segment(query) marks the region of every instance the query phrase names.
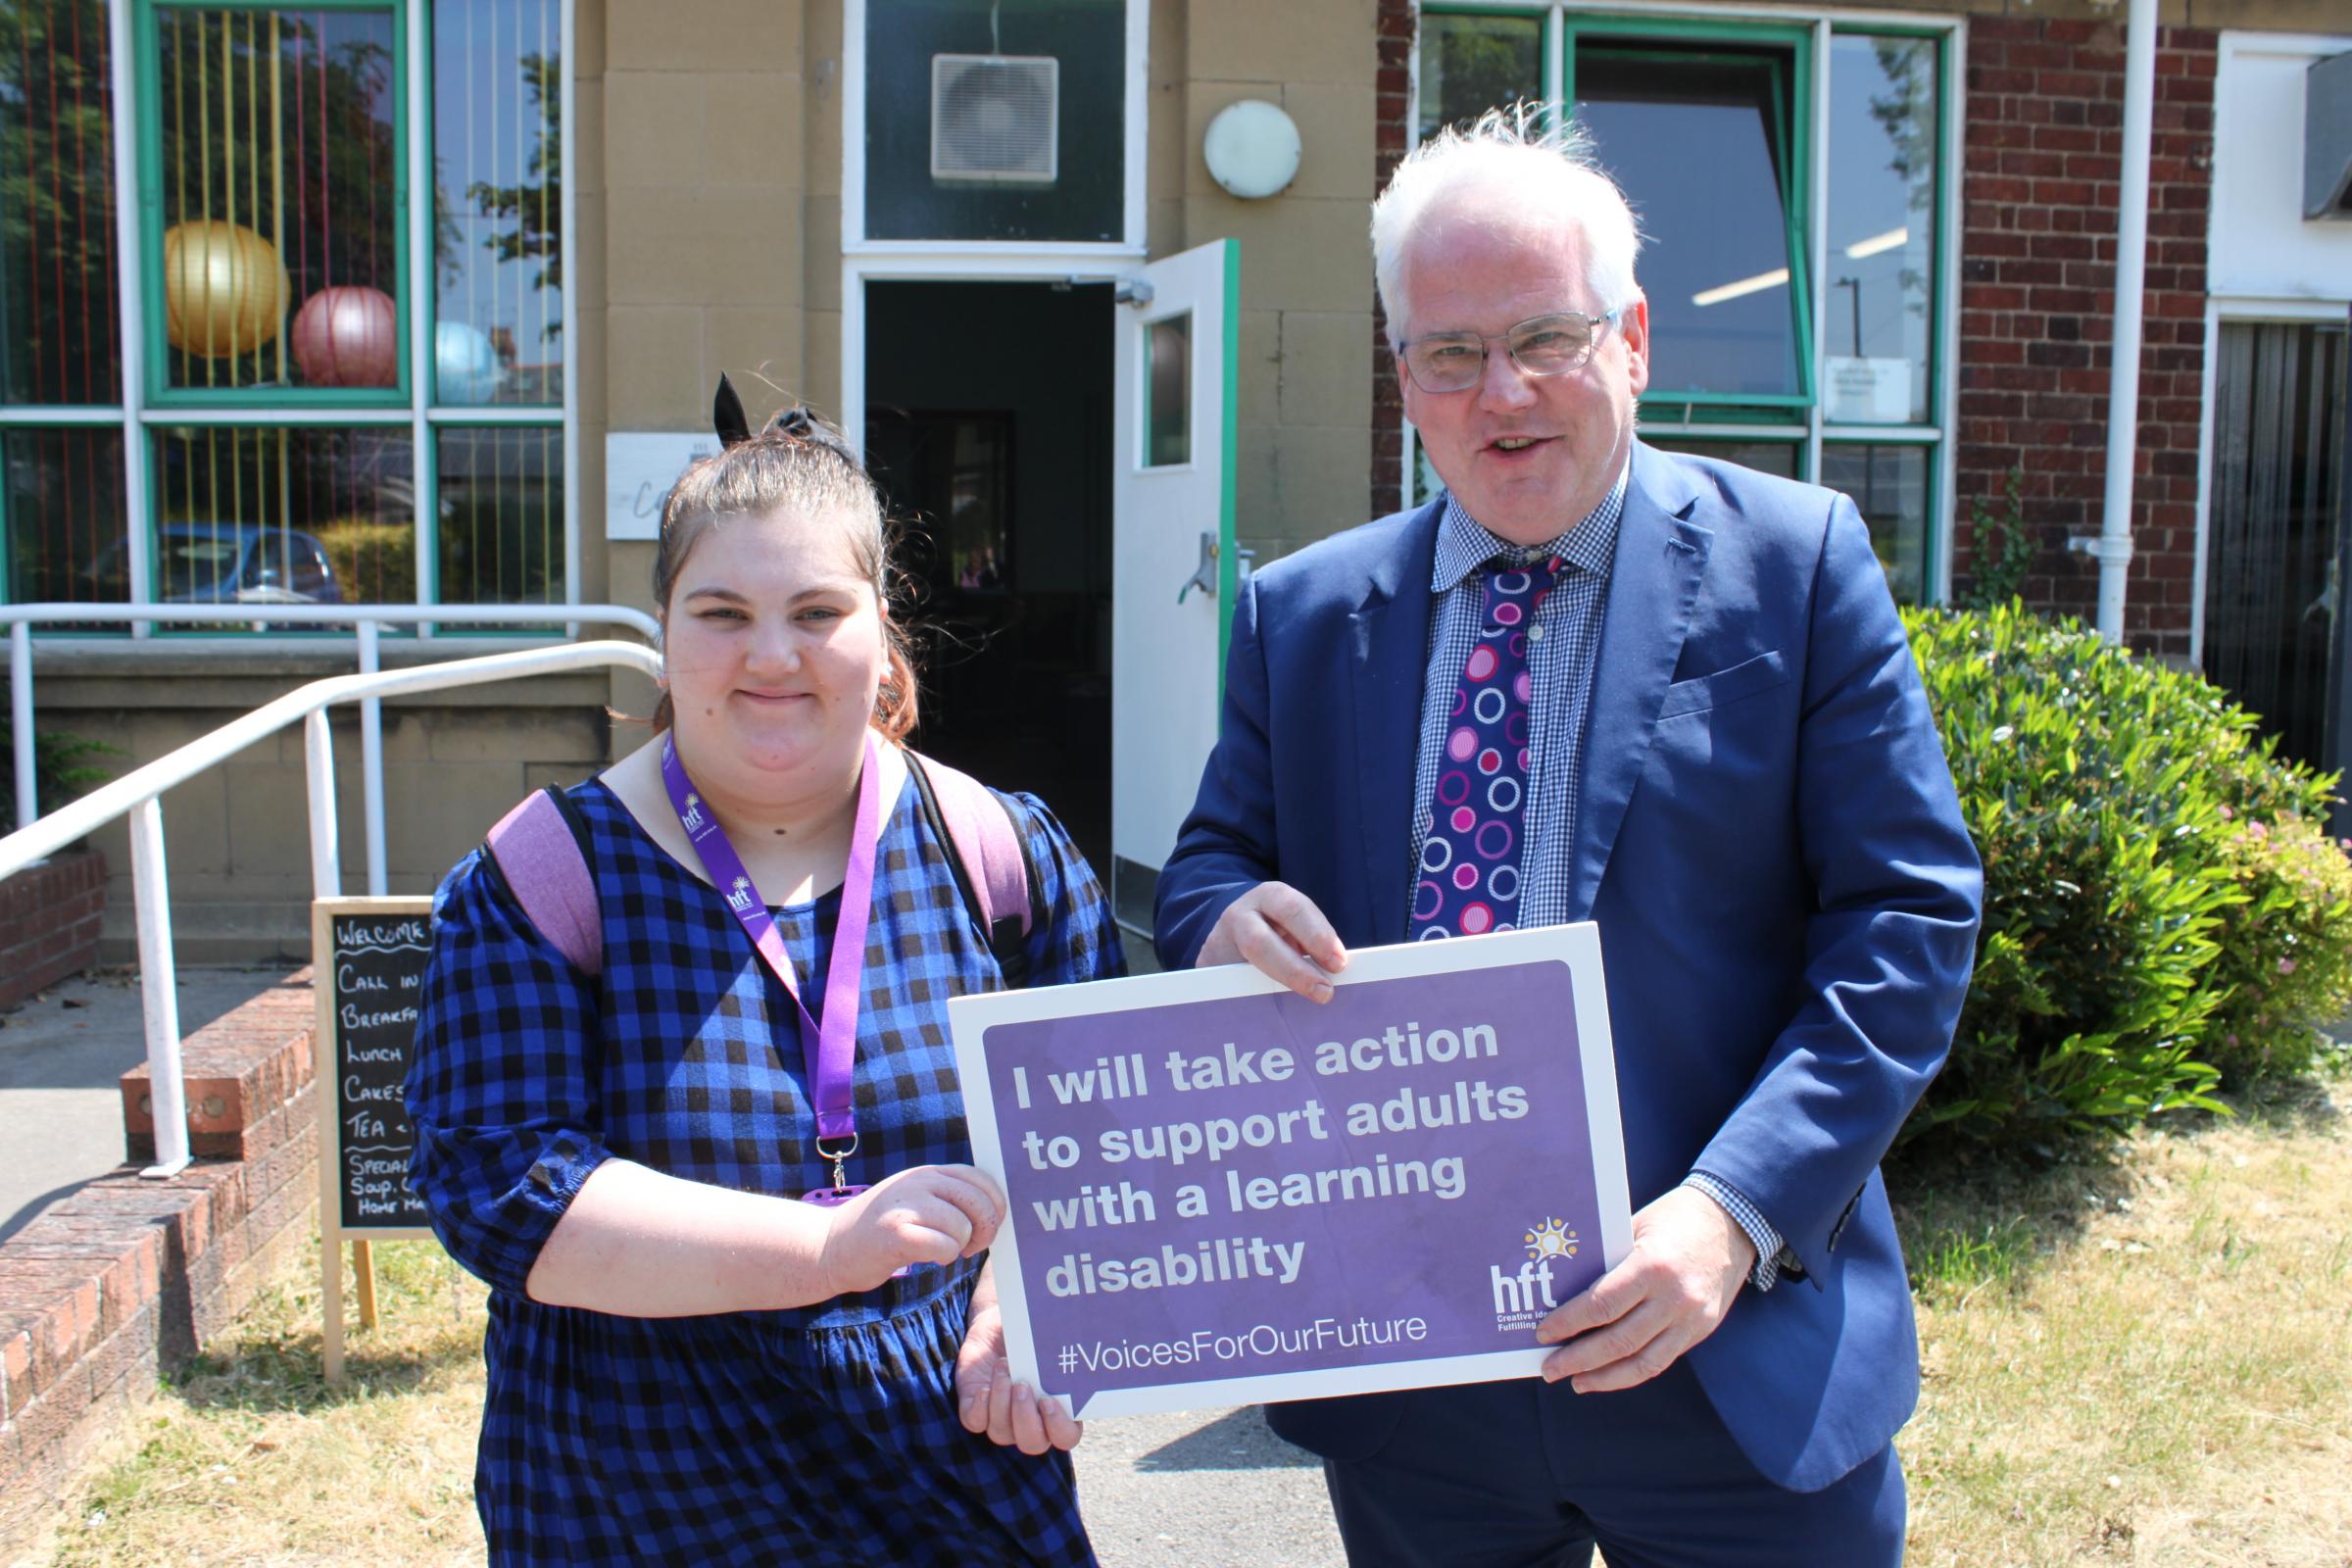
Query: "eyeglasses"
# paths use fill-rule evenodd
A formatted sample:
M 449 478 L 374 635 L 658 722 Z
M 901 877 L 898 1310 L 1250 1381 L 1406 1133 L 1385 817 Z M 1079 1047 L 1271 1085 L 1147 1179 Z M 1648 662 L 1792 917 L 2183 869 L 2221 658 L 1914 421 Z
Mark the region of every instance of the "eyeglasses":
M 1595 317 L 1568 311 L 1529 318 L 1493 337 L 1466 331 L 1434 333 L 1399 344 L 1398 351 L 1414 383 L 1427 393 L 1451 393 L 1477 386 L 1484 377 L 1491 342 L 1502 341 L 1513 365 L 1529 377 L 1550 377 L 1576 370 L 1587 363 L 1621 310 L 1615 309 Z

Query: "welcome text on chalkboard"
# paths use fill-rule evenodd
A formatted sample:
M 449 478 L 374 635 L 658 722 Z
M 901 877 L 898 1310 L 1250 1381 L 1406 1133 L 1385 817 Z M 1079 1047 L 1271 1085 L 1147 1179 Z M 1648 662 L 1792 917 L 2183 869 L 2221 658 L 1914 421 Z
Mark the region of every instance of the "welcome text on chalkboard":
M 333 1051 L 321 1063 L 331 1068 L 338 1160 L 337 1183 L 340 1229 L 353 1232 L 422 1226 L 429 1220 L 423 1204 L 409 1188 L 407 1173 L 415 1137 L 403 1100 L 403 1085 L 413 1045 L 430 941 L 426 914 L 393 916 L 371 912 L 331 917 Z

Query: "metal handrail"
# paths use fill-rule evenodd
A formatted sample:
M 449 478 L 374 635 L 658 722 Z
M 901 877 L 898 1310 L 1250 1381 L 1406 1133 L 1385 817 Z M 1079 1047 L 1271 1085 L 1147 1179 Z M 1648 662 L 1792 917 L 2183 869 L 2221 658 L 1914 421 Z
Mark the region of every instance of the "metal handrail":
M 650 613 L 630 607 L 608 605 L 526 606 L 247 604 L 229 606 L 149 604 L 84 604 L 51 602 L 0 607 L 0 624 L 9 626 L 11 654 L 11 710 L 18 829 L 38 821 L 31 627 L 40 623 L 216 624 L 238 625 L 256 622 L 356 628 L 360 672 L 368 674 L 379 668 L 381 624 L 511 625 L 564 625 L 566 629 L 584 623 L 628 626 L 658 645 L 660 625 Z M 362 703 L 361 729 L 364 826 L 369 893 L 380 896 L 386 885 L 380 703 L 372 698 Z
M 367 701 L 528 676 L 598 667 L 631 667 L 658 676 L 659 657 L 649 648 L 613 639 L 452 661 L 412 669 L 332 676 L 308 683 L 74 801 L 0 841 L 0 880 L 122 816 L 129 815 L 133 881 L 157 1159 L 142 1175 L 167 1178 L 184 1168 L 190 1159 L 180 1050 L 160 795 L 295 721 L 304 720 L 314 895 L 337 898 L 341 890 L 331 738 L 325 710 L 336 702 Z

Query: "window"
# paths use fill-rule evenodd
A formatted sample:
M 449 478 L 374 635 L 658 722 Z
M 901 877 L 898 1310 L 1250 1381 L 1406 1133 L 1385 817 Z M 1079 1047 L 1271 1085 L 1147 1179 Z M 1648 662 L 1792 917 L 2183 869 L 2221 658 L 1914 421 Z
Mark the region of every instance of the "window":
M 1950 398 L 1943 392 L 1947 240 L 1944 230 L 1954 34 L 1948 25 L 1909 27 L 1785 14 L 1704 20 L 1524 6 L 1427 12 L 1419 43 L 1416 130 L 1421 137 L 1516 98 L 1540 98 L 1571 113 L 1592 137 L 1598 159 L 1629 194 L 1645 237 L 1639 270 L 1652 328 L 1651 380 L 1642 406 L 1642 437 L 1653 445 L 1821 482 L 1848 492 L 1862 509 L 1897 598 L 1916 603 L 1934 595 L 1949 505 Z M 1408 443 L 1406 494 L 1426 498 L 1440 482 Z
M 573 572 L 565 469 L 562 141 L 564 0 L 314 0 L 308 7 L 134 0 L 119 35 L 101 0 L 23 0 L 0 10 L 0 441 L 8 466 L 0 501 L 9 601 L 220 603 L 564 604 Z M 117 192 L 115 136 L 127 140 L 137 189 Z M 117 53 L 127 52 L 132 92 L 116 112 Z M 138 342 L 125 341 L 124 284 L 140 304 Z M 410 167 L 416 119 L 423 119 L 426 171 Z M 129 268 L 117 255 L 122 229 L 136 229 Z
M 1127 237 L 1129 0 L 1030 0 L 1007 6 L 993 0 L 864 0 L 863 236 L 867 240 L 1118 243 Z

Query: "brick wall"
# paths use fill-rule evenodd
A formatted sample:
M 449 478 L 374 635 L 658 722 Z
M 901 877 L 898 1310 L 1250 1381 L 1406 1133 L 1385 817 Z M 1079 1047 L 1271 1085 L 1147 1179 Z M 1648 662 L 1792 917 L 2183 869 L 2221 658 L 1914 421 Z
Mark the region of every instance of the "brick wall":
M 106 904 L 106 862 L 102 854 L 91 852 L 60 855 L 0 881 L 0 1008 L 13 1006 L 50 984 L 88 967 L 97 955 Z
M 2089 615 L 2095 612 L 2097 563 L 2065 553 L 2067 535 L 2096 531 L 2102 518 L 2126 50 L 2117 23 L 1978 16 L 1970 23 L 1964 147 L 1960 379 L 1955 582 L 1965 587 L 1974 569 L 1973 498 L 1998 499 L 2010 468 L 2023 469 L 2024 515 L 2040 546 L 2025 598 L 2037 609 Z M 2133 526 L 2135 549 L 2127 596 L 2127 633 L 2135 646 L 2179 658 L 2187 655 L 2193 583 L 2204 329 L 2205 251 L 2217 34 L 2170 26 L 2159 31 Z
M 197 1150 L 217 1152 L 168 1181 L 142 1181 L 134 1163 L 82 1187 L 0 1244 L 0 1560 L 38 1529 L 79 1465 L 155 1388 L 158 1375 L 221 1334 L 287 1251 L 309 1245 L 318 1191 L 316 1100 L 310 1067 L 313 998 L 306 975 L 298 974 L 189 1038 L 183 1045 Z M 152 1158 L 152 1124 L 146 1124 L 146 1154 L 134 1128 L 132 1159 Z M 145 1093 L 143 1067 L 123 1089 L 133 1105 Z
M 1376 80 L 1375 191 L 1382 190 L 1406 152 L 1413 113 L 1409 92 L 1410 65 L 1417 22 L 1414 0 L 1378 0 L 1378 64 Z M 1382 516 L 1402 507 L 1400 473 L 1403 415 L 1385 315 L 1376 301 L 1372 320 L 1373 466 L 1370 514 Z

